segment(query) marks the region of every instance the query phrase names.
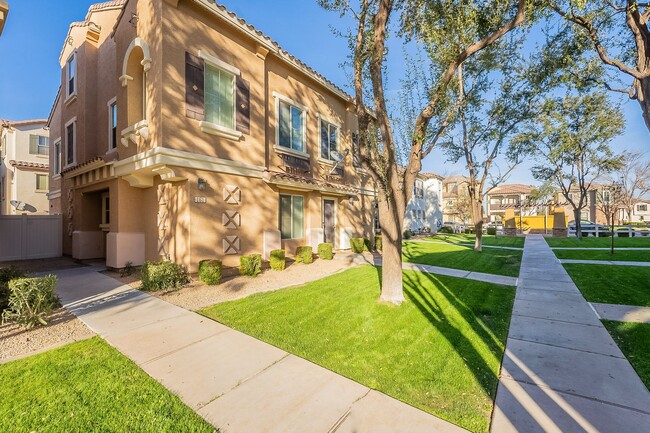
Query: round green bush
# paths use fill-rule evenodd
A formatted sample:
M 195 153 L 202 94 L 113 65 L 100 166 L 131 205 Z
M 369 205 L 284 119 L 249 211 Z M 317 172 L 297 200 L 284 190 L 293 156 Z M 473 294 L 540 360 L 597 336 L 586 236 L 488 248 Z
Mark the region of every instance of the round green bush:
M 250 276 L 254 277 L 261 273 L 261 262 L 262 264 L 261 254 L 253 254 L 246 256 L 242 256 L 240 259 L 240 265 L 239 269 L 240 275 Z
M 449 226 L 443 226 L 438 230 L 438 234 L 439 233 L 453 234 L 453 228 Z
M 281 271 L 285 269 L 286 265 L 285 250 L 281 249 L 277 249 L 279 250 L 274 250 L 270 252 L 270 268 L 277 271 Z
M 223 266 L 222 261 L 218 260 L 207 259 L 199 261 L 199 278 L 204 284 L 211 285 L 218 285 L 222 276 L 222 272 Z
M 184 266 L 167 260 L 157 262 L 148 261 L 143 264 L 141 269 L 142 289 L 146 291 L 153 291 L 175 289 L 179 288 L 190 282 L 189 274 Z
M 350 240 L 350 244 L 352 252 L 358 254 L 363 252 L 365 248 L 365 245 L 364 238 L 351 238 Z
M 55 291 L 57 277 L 53 275 L 48 276 L 37 278 L 26 278 L 12 279 L 9 283 L 10 292 L 8 308 L 2 314 L 2 323 L 9 321 L 20 324 L 28 329 L 40 325 L 47 325 L 46 316 L 61 304 Z
M 300 246 L 296 248 L 295 257 L 295 261 L 299 263 L 311 264 L 313 261 L 313 251 L 311 246 Z
M 333 258 L 333 247 L 331 243 L 322 243 L 318 245 L 318 255 L 321 259 L 326 260 L 332 260 Z
M 382 249 L 382 236 L 380 235 L 376 235 L 375 238 L 375 250 L 381 251 Z
M 407 240 L 411 238 L 413 234 L 411 230 L 409 229 L 408 229 L 403 232 L 403 238 Z

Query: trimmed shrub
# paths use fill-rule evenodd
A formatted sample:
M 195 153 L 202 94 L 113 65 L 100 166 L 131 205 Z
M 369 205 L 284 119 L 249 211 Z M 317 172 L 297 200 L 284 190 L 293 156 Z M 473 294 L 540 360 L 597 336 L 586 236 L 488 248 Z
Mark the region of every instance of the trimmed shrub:
M 365 245 L 364 238 L 351 238 L 350 241 L 351 249 L 353 253 L 361 253 L 364 251 Z
M 443 226 L 438 230 L 438 234 L 439 233 L 453 234 L 453 228 L 449 226 Z
M 199 278 L 204 284 L 213 285 L 218 285 L 222 276 L 222 272 L 223 266 L 222 261 L 218 260 L 208 259 L 199 261 Z
M 25 277 L 24 272 L 18 268 L 13 265 L 7 268 L 0 268 L 0 313 L 8 307 L 9 303 L 10 290 L 8 284 L 11 280 Z
M 261 254 L 252 254 L 247 256 L 242 256 L 240 259 L 240 264 L 239 271 L 240 275 L 245 276 L 249 276 L 256 277 L 261 271 L 261 267 L 262 261 Z
M 363 239 L 364 243 L 364 251 L 372 251 L 373 249 L 372 244 L 370 239 L 366 238 Z
M 141 270 L 142 289 L 146 291 L 155 291 L 171 289 L 177 289 L 190 282 L 188 271 L 184 266 L 167 260 L 157 262 L 152 262 L 148 261 L 143 264 Z
M 311 246 L 300 246 L 296 248 L 295 257 L 295 262 L 309 264 L 313 262 L 313 251 Z
M 488 227 L 487 230 L 487 234 L 490 235 L 496 235 L 496 227 Z
M 270 268 L 277 271 L 281 271 L 285 269 L 286 265 L 285 250 L 281 249 L 276 250 L 272 250 L 270 253 Z
M 380 235 L 376 235 L 375 238 L 375 250 L 377 250 L 381 251 L 382 249 L 382 236 Z
M 318 255 L 321 259 L 326 260 L 332 260 L 333 258 L 333 247 L 331 243 L 322 243 L 318 245 Z
M 407 240 L 411 238 L 413 234 L 413 232 L 409 229 L 408 229 L 403 232 L 403 238 Z
M 10 293 L 9 300 L 9 307 L 2 313 L 2 322 L 12 321 L 21 325 L 29 329 L 35 326 L 42 325 L 48 325 L 44 317 L 56 308 L 60 306 L 60 301 L 55 292 L 56 277 L 52 275 L 38 278 L 26 278 L 14 279 L 9 282 Z

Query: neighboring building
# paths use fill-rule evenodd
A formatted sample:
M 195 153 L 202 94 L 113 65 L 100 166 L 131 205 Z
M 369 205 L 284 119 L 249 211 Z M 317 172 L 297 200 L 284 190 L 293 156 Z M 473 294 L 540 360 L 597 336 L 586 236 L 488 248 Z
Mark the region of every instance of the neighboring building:
M 451 176 L 444 179 L 442 185 L 442 201 L 443 223 L 459 223 L 463 224 L 471 219 L 470 208 L 465 209 L 469 201 L 469 195 L 468 191 L 469 179 L 465 176 Z
M 9 6 L 6 1 L 0 0 L 0 35 L 1 37 L 6 22 L 9 10 Z
M 581 213 L 581 220 L 587 220 L 599 224 L 607 224 L 607 218 L 598 205 L 598 193 L 604 189 L 606 190 L 608 186 L 593 183 L 588 191 L 580 213 Z M 565 213 L 568 217 L 569 222 L 575 220 L 575 217 L 573 209 L 571 205 L 559 190 L 556 195 L 556 200 L 559 205 L 564 207 Z M 575 203 L 579 201 L 579 187 L 572 187 L 569 193 Z
M 516 216 L 532 216 L 537 215 L 538 211 L 537 207 L 528 205 L 527 202 L 529 196 L 534 187 L 529 185 L 517 184 L 504 184 L 492 188 L 487 194 L 487 217 L 490 222 L 501 222 L 505 215 L 506 209 L 513 209 Z
M 48 156 L 49 152 L 48 133 L 44 128 L 46 120 L 6 121 L 0 120 L 0 215 L 33 214 L 49 214 L 48 187 Z
M 630 217 L 629 222 L 638 223 L 644 223 L 642 222 L 650 223 L 650 200 L 639 199 L 633 206 L 631 219 Z
M 442 225 L 442 185 L 443 177 L 433 173 L 420 173 L 417 177 L 415 181 L 412 198 L 407 205 L 404 223 L 404 230 L 409 229 L 414 232 L 420 232 L 428 228 L 434 234 Z
M 292 255 L 296 246 L 332 242 L 337 249 L 348 249 L 350 237 L 372 235 L 374 191 L 370 176 L 359 170 L 353 138 L 358 133 L 353 98 L 285 51 L 258 30 L 211 0 L 116 0 L 91 6 L 84 22 L 72 23 L 60 56 L 61 86 L 50 117 L 52 208 L 63 214 L 65 253 L 81 259 L 105 257 L 108 266 L 117 268 L 167 257 L 194 270 L 203 258 L 221 258 L 226 266 L 238 266 L 240 255 L 284 248 Z

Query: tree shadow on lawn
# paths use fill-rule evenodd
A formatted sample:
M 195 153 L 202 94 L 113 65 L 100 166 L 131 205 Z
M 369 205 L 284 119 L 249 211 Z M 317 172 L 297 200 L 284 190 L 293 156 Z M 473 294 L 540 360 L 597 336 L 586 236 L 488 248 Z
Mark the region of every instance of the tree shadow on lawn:
M 497 296 L 503 297 L 502 302 L 494 304 L 494 308 L 482 307 L 474 310 L 464 303 L 446 284 L 433 274 L 404 272 L 404 292 L 407 299 L 414 304 L 428 321 L 447 341 L 464 361 L 467 367 L 488 396 L 494 401 L 498 382 L 498 375 L 503 356 L 514 298 L 514 288 L 494 286 L 486 290 L 499 292 Z M 450 305 L 441 305 L 415 275 L 430 281 Z M 453 313 L 457 313 L 468 327 L 464 330 L 450 319 Z M 483 299 L 490 296 L 483 291 L 476 297 Z M 498 311 L 500 305 L 508 311 Z M 499 324 L 500 312 L 504 320 Z M 500 325 L 501 329 L 492 329 Z M 488 323 L 494 325 L 489 328 Z M 478 350 L 482 346 L 483 351 Z
M 434 251 L 432 247 L 422 246 L 427 244 L 407 244 L 403 251 L 404 257 L 406 261 L 410 262 L 470 271 L 496 274 L 516 277 L 518 276 L 521 263 L 522 252 L 511 250 L 499 250 L 493 249 L 480 252 L 475 252 L 471 247 L 467 247 L 455 245 L 449 245 L 460 250 L 444 250 Z

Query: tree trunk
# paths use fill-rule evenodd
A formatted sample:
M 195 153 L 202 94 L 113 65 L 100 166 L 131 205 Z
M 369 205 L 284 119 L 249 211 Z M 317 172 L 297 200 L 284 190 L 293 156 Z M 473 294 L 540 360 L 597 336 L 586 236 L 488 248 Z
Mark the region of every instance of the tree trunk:
M 574 209 L 574 219 L 576 226 L 576 236 L 578 239 L 582 239 L 581 222 L 580 217 L 581 219 L 581 213 L 580 209 L 575 208 L 577 209 Z
M 483 216 L 483 212 L 482 201 L 472 198 L 472 217 L 475 228 L 476 235 L 474 247 L 475 251 L 482 252 L 482 238 Z
M 637 100 L 641 107 L 644 121 L 649 131 L 650 131 L 650 78 L 646 78 L 638 81 L 637 88 Z
M 387 302 L 398 305 L 404 301 L 402 275 L 402 228 L 405 211 L 405 209 L 400 209 L 393 197 L 381 197 L 378 204 L 379 212 L 379 217 L 382 235 L 382 258 L 381 291 L 380 301 Z

